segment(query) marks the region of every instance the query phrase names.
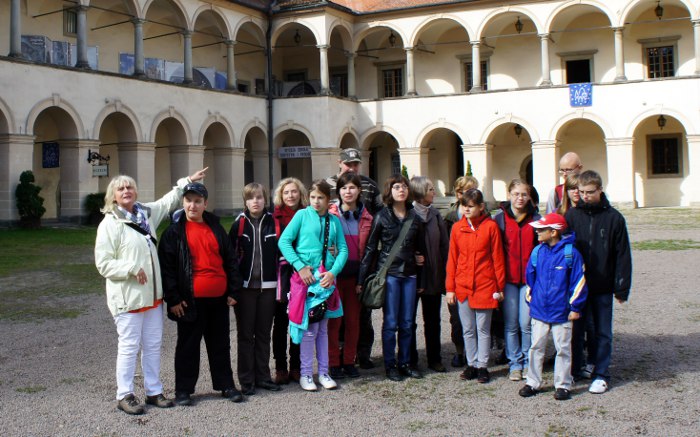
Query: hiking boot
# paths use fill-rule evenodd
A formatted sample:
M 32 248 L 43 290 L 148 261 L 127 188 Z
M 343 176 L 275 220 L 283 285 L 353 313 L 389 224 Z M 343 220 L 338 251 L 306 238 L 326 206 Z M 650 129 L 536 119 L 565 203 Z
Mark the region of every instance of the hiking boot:
M 423 378 L 422 372 L 418 369 L 417 368 L 406 365 L 398 367 L 398 370 L 401 376 L 419 379 Z
M 522 397 L 528 398 L 529 397 L 535 396 L 539 391 L 533 388 L 529 385 L 525 385 L 519 390 L 518 394 Z
M 357 369 L 353 364 L 349 364 L 344 366 L 343 367 L 343 371 L 345 375 L 346 376 L 350 378 L 356 378 L 360 376 L 360 372 Z
M 509 373 L 509 380 L 512 381 L 519 381 L 523 379 L 523 374 L 522 370 L 517 369 L 515 370 L 511 370 Z
M 189 406 L 193 403 L 189 393 L 185 392 L 176 392 L 175 400 L 175 404 L 179 406 Z
M 346 377 L 346 376 L 343 371 L 343 368 L 338 366 L 339 367 L 331 367 L 329 373 L 331 378 L 336 379 L 342 379 Z
M 562 401 L 563 400 L 567 400 L 571 399 L 571 395 L 569 390 L 562 388 L 557 388 L 554 394 L 554 399 Z
M 392 367 L 386 370 L 386 375 L 388 379 L 392 381 L 399 382 L 403 380 L 404 378 L 396 367 Z
M 488 383 L 490 380 L 490 376 L 488 370 L 485 368 L 479 368 L 478 370 L 477 377 L 477 381 L 480 383 Z
M 243 402 L 244 400 L 242 393 L 235 388 L 229 388 L 222 391 L 222 397 L 229 399 L 231 402 L 238 403 Z
M 476 378 L 477 376 L 477 370 L 476 368 L 471 366 L 467 366 L 467 367 L 460 375 L 460 379 L 465 380 L 472 380 Z
M 159 408 L 170 408 L 174 406 L 174 404 L 172 400 L 165 398 L 163 394 L 161 394 L 150 396 L 146 396 L 145 403 L 151 405 L 153 405 Z
M 138 399 L 134 395 L 130 393 L 120 400 L 118 401 L 117 406 L 118 409 L 123 411 L 128 414 L 133 415 L 140 415 L 144 413 L 143 405 L 140 404 Z
M 367 358 L 358 358 L 358 363 L 360 368 L 366 370 L 373 369 L 375 366 L 371 359 Z

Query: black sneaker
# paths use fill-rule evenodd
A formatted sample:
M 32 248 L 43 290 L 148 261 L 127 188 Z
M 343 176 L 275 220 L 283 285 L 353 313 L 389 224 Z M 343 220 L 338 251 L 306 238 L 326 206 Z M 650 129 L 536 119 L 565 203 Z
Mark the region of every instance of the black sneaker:
M 144 413 L 143 405 L 140 404 L 138 399 L 134 395 L 130 393 L 120 400 L 118 401 L 117 406 L 118 409 L 123 411 L 128 414 L 135 415 L 140 415 Z
M 229 388 L 222 391 L 222 397 L 229 399 L 230 401 L 235 403 L 239 403 L 244 401 L 244 398 L 241 392 L 235 388 Z
M 386 375 L 389 380 L 397 382 L 402 381 L 404 378 L 396 367 L 391 367 L 386 370 Z
M 554 394 L 554 399 L 562 401 L 571 399 L 571 395 L 569 390 L 561 388 L 557 388 Z
M 419 379 L 423 378 L 423 374 L 422 373 L 418 368 L 409 366 L 410 365 L 403 365 L 405 366 L 400 366 L 398 369 L 400 374 L 405 377 L 416 378 L 414 379 Z
M 175 404 L 179 406 L 189 406 L 193 403 L 189 393 L 185 392 L 176 392 L 175 400 Z
M 460 379 L 465 380 L 472 380 L 476 378 L 477 376 L 477 370 L 476 368 L 471 366 L 467 366 L 467 367 L 460 375 Z
M 488 370 L 485 368 L 478 368 L 477 379 L 478 383 L 488 383 L 490 380 L 490 376 Z
M 346 376 L 343 371 L 343 367 L 331 367 L 330 370 L 329 374 L 332 379 L 344 379 Z
M 243 384 L 241 386 L 242 395 L 243 394 L 247 396 L 252 396 L 256 394 L 256 390 L 254 386 L 251 384 L 247 385 Z
M 538 392 L 538 390 L 536 390 L 530 386 L 529 385 L 525 385 L 520 389 L 518 393 L 521 397 L 526 397 L 524 398 L 535 396 Z
M 466 360 L 465 359 L 464 354 L 455 354 L 452 359 L 451 364 L 451 366 L 457 368 L 462 367 L 466 364 Z
M 365 370 L 372 369 L 375 367 L 374 363 L 368 358 L 364 357 L 362 358 L 358 358 L 358 363 L 360 368 Z
M 344 375 L 350 378 L 356 378 L 360 376 L 360 373 L 354 365 L 350 364 L 343 366 L 343 369 Z

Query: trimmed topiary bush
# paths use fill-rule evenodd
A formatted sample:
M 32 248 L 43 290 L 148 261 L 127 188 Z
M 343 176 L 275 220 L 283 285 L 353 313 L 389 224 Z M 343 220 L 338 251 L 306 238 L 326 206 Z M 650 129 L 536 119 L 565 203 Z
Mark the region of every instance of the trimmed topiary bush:
M 20 226 L 24 228 L 39 228 L 41 224 L 41 218 L 47 210 L 43 206 L 44 199 L 39 194 L 42 188 L 34 184 L 35 178 L 32 171 L 26 170 L 20 174 L 20 183 L 16 189 L 16 197 L 18 213 L 20 217 Z

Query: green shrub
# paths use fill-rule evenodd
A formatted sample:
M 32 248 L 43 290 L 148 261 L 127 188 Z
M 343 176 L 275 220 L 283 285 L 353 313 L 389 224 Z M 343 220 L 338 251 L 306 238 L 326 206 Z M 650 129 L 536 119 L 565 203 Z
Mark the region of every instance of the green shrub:
M 27 228 L 38 228 L 40 225 L 40 221 L 46 210 L 43 206 L 44 199 L 39 194 L 42 188 L 34 184 L 35 178 L 32 171 L 26 170 L 20 174 L 20 183 L 17 187 L 15 192 L 17 204 L 18 213 L 20 217 L 20 226 Z

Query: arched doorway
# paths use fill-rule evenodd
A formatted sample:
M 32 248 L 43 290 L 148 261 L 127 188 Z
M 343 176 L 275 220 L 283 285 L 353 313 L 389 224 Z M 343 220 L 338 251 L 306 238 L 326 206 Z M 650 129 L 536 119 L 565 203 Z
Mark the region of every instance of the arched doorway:
M 230 175 L 237 169 L 231 168 L 231 161 L 224 156 L 216 156 L 232 147 L 231 140 L 229 133 L 225 126 L 220 122 L 214 122 L 208 126 L 205 132 L 203 140 L 204 152 L 204 167 L 208 167 L 206 179 L 205 183 L 208 187 L 209 198 L 208 199 L 208 210 L 212 211 L 219 208 L 231 209 L 232 197 L 240 187 L 231 187 L 229 182 L 231 178 Z
M 499 125 L 489 136 L 486 143 L 493 146 L 492 156 L 493 196 L 495 200 L 502 201 L 508 198 L 507 188 L 511 180 L 517 178 L 522 178 L 522 164 L 532 154 L 531 145 L 531 136 L 527 129 L 520 124 L 511 122 Z
M 278 134 L 275 140 L 275 147 L 279 164 L 280 172 L 280 179 L 288 177 L 295 177 L 302 181 L 307 187 L 311 185 L 312 177 L 311 144 L 309 139 L 303 132 L 293 129 L 289 129 Z
M 108 167 L 109 170 L 107 176 L 99 178 L 98 187 L 101 192 L 105 191 L 111 178 L 120 174 L 127 174 L 134 177 L 135 174 L 130 171 L 129 167 L 135 167 L 134 163 L 126 162 L 126 167 L 122 166 L 121 148 L 128 145 L 135 145 L 137 141 L 137 137 L 135 128 L 130 118 L 122 112 L 113 112 L 107 116 L 100 126 L 99 137 L 100 144 L 99 149 L 99 154 L 105 157 L 109 156 Z
M 569 152 L 575 152 L 580 158 L 583 165 L 583 170 L 594 170 L 600 174 L 605 185 L 608 181 L 608 171 L 607 152 L 604 132 L 599 125 L 592 121 L 587 119 L 576 119 L 568 122 L 561 127 L 556 134 L 556 139 L 559 150 L 559 158 Z M 548 193 L 540 193 L 546 196 Z M 561 179 L 559 183 L 564 183 Z
M 464 175 L 465 171 L 463 159 L 462 145 L 464 141 L 453 131 L 446 128 L 438 128 L 431 131 L 424 137 L 420 147 L 428 150 L 428 171 L 426 176 L 431 179 L 436 189 L 436 194 L 443 197 L 452 193 L 453 184 L 456 178 Z
M 172 189 L 174 184 L 178 178 L 186 176 L 186 166 L 181 165 L 181 159 L 177 155 L 182 155 L 183 149 L 187 147 L 187 136 L 185 130 L 180 121 L 172 117 L 169 117 L 160 122 L 156 130 L 155 141 L 156 145 L 155 160 L 155 199 L 159 198 Z M 171 152 L 179 152 L 175 155 Z
M 376 181 L 381 190 L 386 179 L 393 175 L 401 172 L 401 162 L 398 150 L 398 142 L 394 136 L 387 132 L 381 131 L 373 134 L 366 139 L 363 149 L 370 151 L 369 166 L 369 177 Z
M 253 127 L 247 132 L 244 142 L 245 153 L 244 166 L 244 178 L 245 184 L 253 182 L 261 183 L 267 186 L 269 183 L 269 170 L 268 147 L 266 136 L 262 129 L 258 127 Z

